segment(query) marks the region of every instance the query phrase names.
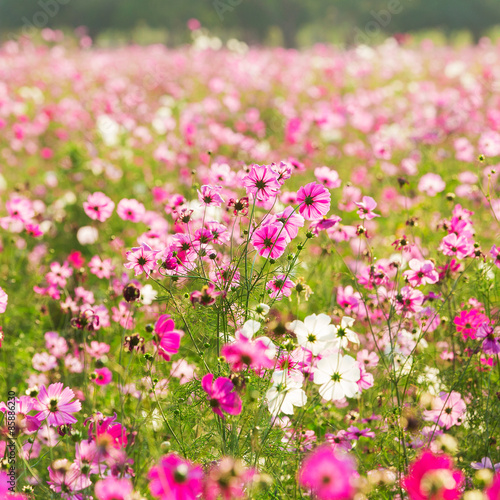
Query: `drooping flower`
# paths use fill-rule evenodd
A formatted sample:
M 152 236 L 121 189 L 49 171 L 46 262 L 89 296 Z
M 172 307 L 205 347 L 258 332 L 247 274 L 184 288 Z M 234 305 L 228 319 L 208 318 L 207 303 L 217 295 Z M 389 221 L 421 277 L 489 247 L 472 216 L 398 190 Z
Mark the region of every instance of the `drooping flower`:
M 426 449 L 410 466 L 408 475 L 403 478 L 402 482 L 402 486 L 408 494 L 410 500 L 435 500 L 439 499 L 448 500 L 456 500 L 460 498 L 462 494 L 462 487 L 465 478 L 460 471 L 453 469 L 453 464 L 451 458 L 446 455 L 435 455 Z
M 349 455 L 340 453 L 329 446 L 321 446 L 308 455 L 304 461 L 299 472 L 299 481 L 302 486 L 311 490 L 319 500 L 348 500 L 353 498 L 355 492 L 354 481 L 356 474 L 355 462 Z
M 158 251 L 155 251 L 145 243 L 142 243 L 140 247 L 135 247 L 126 253 L 128 262 L 124 264 L 124 267 L 128 269 L 134 269 L 135 275 L 136 277 L 144 272 L 148 277 L 154 271 L 157 266 L 157 257 Z
M 300 187 L 297 193 L 297 203 L 299 203 L 299 213 L 307 220 L 316 220 L 321 218 L 327 214 L 330 209 L 331 199 L 331 193 L 323 185 L 312 182 L 304 186 Z
M 89 195 L 86 202 L 83 203 L 84 210 L 88 217 L 89 217 L 93 220 L 98 220 L 99 222 L 103 222 L 108 219 L 111 215 L 114 209 L 115 205 L 113 201 L 102 192 L 96 192 Z
M 180 345 L 180 340 L 185 332 L 175 329 L 175 324 L 169 315 L 161 315 L 155 325 L 154 330 L 160 340 L 157 345 L 158 349 L 158 354 L 167 361 L 169 361 L 173 355 L 178 353 Z
M 314 383 L 320 385 L 319 392 L 324 399 L 330 401 L 336 401 L 341 400 L 345 397 L 353 397 L 359 390 L 357 383 L 362 375 L 358 364 L 355 359 L 348 355 L 342 356 L 338 352 L 328 357 L 323 358 L 317 363 L 316 367 L 313 371 L 314 375 Z
M 202 492 L 202 486 L 203 472 L 201 467 L 181 458 L 173 453 L 161 458 L 159 464 L 151 468 L 148 474 L 150 480 L 149 487 L 151 494 L 156 498 L 163 500 L 172 500 L 176 499 L 189 500 L 194 500 L 200 496 Z
M 287 245 L 286 234 L 287 234 L 281 223 L 276 223 L 274 224 L 266 225 L 259 228 L 254 231 L 251 241 L 253 246 L 255 247 L 260 255 L 266 258 L 276 259 L 282 256 Z
M 81 404 L 79 400 L 72 401 L 75 396 L 74 392 L 68 387 L 64 388 L 63 383 L 59 383 L 51 384 L 48 388 L 42 386 L 38 395 L 37 399 L 34 404 L 34 409 L 40 411 L 35 417 L 41 421 L 47 421 L 48 425 L 58 426 L 68 424 L 73 424 L 78 421 L 72 414 L 81 410 Z
M 214 375 L 210 373 L 203 377 L 202 382 L 202 388 L 207 393 L 209 402 L 213 412 L 224 419 L 225 417 L 223 412 L 233 415 L 240 415 L 242 408 L 242 403 L 238 393 L 234 392 L 233 393 L 234 385 L 227 377 L 219 377 L 214 381 Z

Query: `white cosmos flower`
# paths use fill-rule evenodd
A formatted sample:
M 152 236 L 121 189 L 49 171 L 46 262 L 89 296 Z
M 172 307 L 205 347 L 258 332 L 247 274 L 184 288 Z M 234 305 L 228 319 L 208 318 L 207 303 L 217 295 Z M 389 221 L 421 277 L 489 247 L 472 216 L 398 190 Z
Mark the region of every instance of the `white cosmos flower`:
M 299 345 L 312 352 L 313 355 L 317 355 L 328 347 L 336 347 L 338 343 L 335 336 L 336 328 L 331 322 L 331 318 L 325 314 L 313 314 L 305 318 L 304 322 L 298 320 L 294 321 L 289 325 L 289 329 L 296 334 Z
M 314 383 L 320 385 L 319 392 L 322 397 L 326 400 L 333 401 L 341 400 L 345 397 L 354 397 L 359 391 L 357 383 L 361 376 L 360 369 L 356 360 L 350 356 L 341 356 L 339 353 L 334 355 L 321 359 L 314 370 Z
M 153 288 L 150 284 L 146 284 L 146 285 L 142 287 L 140 293 L 141 297 L 141 301 L 146 305 L 151 305 L 152 303 L 156 298 L 158 294 L 159 293 L 155 290 Z
M 278 370 L 273 373 L 273 386 L 267 391 L 266 396 L 270 413 L 274 416 L 278 415 L 280 412 L 289 415 L 293 415 L 294 411 L 294 407 L 301 407 L 305 405 L 307 401 L 307 397 L 303 389 L 300 381 L 288 377 L 285 371 Z
M 340 326 L 335 326 L 336 331 L 336 335 L 339 341 L 341 347 L 347 347 L 349 341 L 353 343 L 359 344 L 359 339 L 358 335 L 354 331 L 349 328 L 354 324 L 355 320 L 350 317 L 346 316 L 342 318 Z

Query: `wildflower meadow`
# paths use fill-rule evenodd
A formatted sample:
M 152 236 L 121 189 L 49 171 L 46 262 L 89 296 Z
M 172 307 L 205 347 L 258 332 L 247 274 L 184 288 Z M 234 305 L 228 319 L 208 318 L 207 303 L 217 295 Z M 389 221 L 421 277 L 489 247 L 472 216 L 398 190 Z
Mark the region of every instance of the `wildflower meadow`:
M 233 39 L 227 46 L 195 28 L 192 43 L 173 49 L 160 45 L 93 48 L 89 36 L 70 37 L 46 28 L 41 40 L 10 40 L 0 50 L 0 499 L 133 500 L 173 499 L 500 500 L 500 45 L 484 37 L 477 45 L 458 47 L 391 39 L 374 47 L 362 46 L 342 50 L 325 44 L 302 50 L 250 47 Z

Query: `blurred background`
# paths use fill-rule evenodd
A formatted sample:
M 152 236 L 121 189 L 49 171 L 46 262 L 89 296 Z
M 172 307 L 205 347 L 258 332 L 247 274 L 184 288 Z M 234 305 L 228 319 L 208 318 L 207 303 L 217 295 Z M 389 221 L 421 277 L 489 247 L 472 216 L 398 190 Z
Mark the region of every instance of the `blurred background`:
M 407 36 L 417 39 L 425 37 L 449 43 L 464 43 L 477 42 L 483 35 L 497 40 L 500 36 L 500 0 L 0 0 L 0 39 L 5 40 L 15 38 L 22 33 L 34 35 L 36 31 L 45 28 L 69 30 L 86 27 L 89 36 L 99 45 L 105 46 L 132 43 L 146 44 L 161 43 L 173 46 L 189 42 L 189 31 L 186 26 L 190 19 L 195 19 L 212 34 L 224 41 L 233 38 L 252 44 L 292 47 L 303 47 L 318 43 L 331 43 L 342 46 L 347 45 L 376 43 L 390 35 Z M 192 30 L 197 22 L 191 21 Z

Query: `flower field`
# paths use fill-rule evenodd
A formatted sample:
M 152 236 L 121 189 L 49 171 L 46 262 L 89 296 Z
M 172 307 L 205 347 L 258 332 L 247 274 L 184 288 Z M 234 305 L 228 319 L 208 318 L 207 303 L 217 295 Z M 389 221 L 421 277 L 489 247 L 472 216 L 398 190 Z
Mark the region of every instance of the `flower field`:
M 226 47 L 201 34 L 191 45 L 171 50 L 159 45 L 110 49 L 92 48 L 89 39 L 68 40 L 59 32 L 44 30 L 44 43 L 9 41 L 0 50 L 0 499 L 138 500 L 143 499 L 323 499 L 498 500 L 500 496 L 500 46 L 484 39 L 475 48 L 398 44 L 393 38 L 374 48 L 364 46 L 344 51 L 320 44 L 306 51 L 252 48 L 234 40 Z

